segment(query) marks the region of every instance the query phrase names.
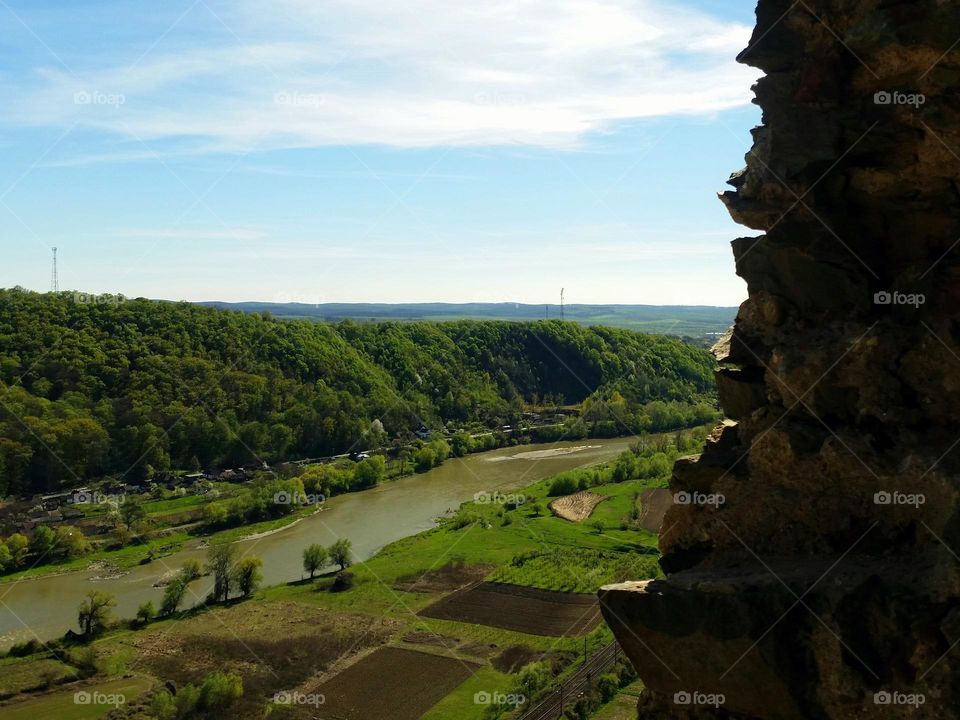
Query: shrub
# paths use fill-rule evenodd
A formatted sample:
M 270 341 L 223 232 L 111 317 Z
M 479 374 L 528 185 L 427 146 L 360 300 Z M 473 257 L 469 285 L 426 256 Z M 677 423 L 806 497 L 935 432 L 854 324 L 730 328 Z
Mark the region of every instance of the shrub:
M 354 581 L 353 573 L 347 570 L 342 570 L 336 574 L 334 582 L 331 587 L 331 592 L 342 592 L 350 589 L 353 587 Z
M 186 582 L 190 582 L 201 577 L 203 573 L 202 565 L 198 559 L 189 559 L 181 566 L 180 575 Z
M 386 463 L 384 457 L 379 455 L 374 455 L 359 462 L 354 469 L 354 479 L 356 487 L 365 488 L 373 487 L 382 481 L 386 475 Z
M 225 673 L 217 671 L 207 676 L 200 688 L 198 696 L 197 707 L 204 710 L 216 710 L 218 714 L 224 709 L 231 705 L 243 695 L 242 677 L 233 673 Z
M 558 475 L 551 483 L 548 494 L 553 497 L 568 495 L 576 492 L 578 486 L 576 481 L 571 475 Z
M 460 529 L 469 525 L 471 525 L 481 520 L 480 516 L 474 512 L 463 509 L 459 509 L 450 522 L 454 530 L 455 529 Z
M 136 619 L 138 623 L 145 625 L 155 616 L 155 608 L 151 600 L 146 602 L 141 604 L 138 609 L 136 615 Z
M 174 720 L 177 713 L 177 707 L 172 695 L 167 690 L 161 690 L 152 697 L 149 706 L 150 716 L 159 720 Z
M 35 639 L 31 639 L 24 642 L 17 643 L 10 647 L 7 654 L 12 657 L 24 657 L 38 652 L 44 648 L 42 644 Z
M 436 454 L 434 450 L 429 447 L 425 447 L 416 452 L 415 459 L 415 468 L 417 472 L 425 472 L 433 468 L 436 462 Z
M 604 703 L 609 702 L 616 694 L 619 688 L 619 677 L 613 673 L 605 673 L 598 678 L 597 683 L 597 688 Z

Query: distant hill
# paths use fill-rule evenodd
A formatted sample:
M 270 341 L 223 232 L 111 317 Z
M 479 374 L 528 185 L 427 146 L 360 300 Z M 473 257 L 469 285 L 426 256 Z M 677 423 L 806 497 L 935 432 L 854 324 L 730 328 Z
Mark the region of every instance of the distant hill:
M 232 467 L 247 462 L 327 455 L 410 435 L 417 426 L 497 428 L 517 422 L 526 407 L 578 405 L 581 413 L 555 432 L 565 438 L 664 430 L 703 423 L 714 417 L 713 358 L 704 350 L 673 338 L 603 327 L 586 327 L 570 322 L 510 322 L 498 321 L 321 323 L 151 300 L 67 292 L 40 294 L 18 289 L 0 291 L 0 496 L 46 490 L 109 474 L 134 480 L 169 468 Z
M 514 303 L 413 303 L 407 304 L 337 303 L 312 304 L 251 302 L 231 303 L 212 301 L 199 303 L 206 306 L 255 313 L 267 312 L 276 317 L 332 322 L 350 319 L 360 322 L 391 321 L 443 321 L 464 319 L 526 321 L 560 318 L 561 313 L 559 305 L 538 305 Z M 564 319 L 588 326 L 601 325 L 649 332 L 700 338 L 710 333 L 722 333 L 734 323 L 737 307 L 573 304 L 564 306 Z

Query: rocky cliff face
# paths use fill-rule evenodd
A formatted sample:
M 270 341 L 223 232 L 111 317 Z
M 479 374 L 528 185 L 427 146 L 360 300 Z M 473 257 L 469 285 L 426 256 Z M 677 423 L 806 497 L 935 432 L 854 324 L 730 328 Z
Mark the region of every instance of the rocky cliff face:
M 736 269 L 750 289 L 730 336 L 717 347 L 719 392 L 728 421 L 716 429 L 702 455 L 677 462 L 672 483 L 680 501 L 667 513 L 660 539 L 666 579 L 606 587 L 600 592 L 606 617 L 649 689 L 640 704 L 641 717 L 830 718 L 960 718 L 960 323 L 960 3 L 937 0 L 760 0 L 754 37 L 739 59 L 766 72 L 754 91 L 764 114 L 744 171 L 735 174 L 722 198 L 735 220 L 763 234 L 733 241 Z

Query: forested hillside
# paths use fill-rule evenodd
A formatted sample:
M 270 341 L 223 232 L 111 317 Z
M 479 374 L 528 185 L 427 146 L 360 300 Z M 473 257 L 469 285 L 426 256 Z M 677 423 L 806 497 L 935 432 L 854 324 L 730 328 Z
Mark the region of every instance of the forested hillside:
M 659 429 L 700 419 L 712 403 L 712 362 L 706 352 L 663 337 L 555 321 L 524 323 L 469 321 L 446 323 L 321 324 L 211 309 L 192 304 L 134 300 L 79 302 L 74 293 L 44 294 L 0 289 L 0 495 L 73 485 L 109 473 L 138 479 L 155 470 L 220 466 L 342 452 L 357 444 L 380 443 L 384 435 L 369 433 L 373 420 L 380 418 L 387 437 L 406 436 L 422 421 L 435 429 L 446 423 L 482 423 L 490 427 L 516 419 L 526 403 L 583 403 L 584 421 L 635 430 Z

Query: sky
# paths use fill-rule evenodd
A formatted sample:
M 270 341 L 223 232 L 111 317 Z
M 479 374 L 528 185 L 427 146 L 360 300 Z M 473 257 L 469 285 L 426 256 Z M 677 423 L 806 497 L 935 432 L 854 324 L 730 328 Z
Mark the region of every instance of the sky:
M 734 224 L 717 198 L 730 174 L 742 167 L 760 111 L 750 103 L 757 71 L 734 63 L 752 33 L 753 3 L 724 0 L 460 0 L 164 0 L 0 0 L 0 287 L 50 288 L 51 246 L 58 246 L 60 288 L 166 299 L 297 302 L 558 302 L 561 287 L 568 303 L 617 303 L 738 305 L 746 296 L 745 284 L 735 276 L 729 242 L 752 232 Z

